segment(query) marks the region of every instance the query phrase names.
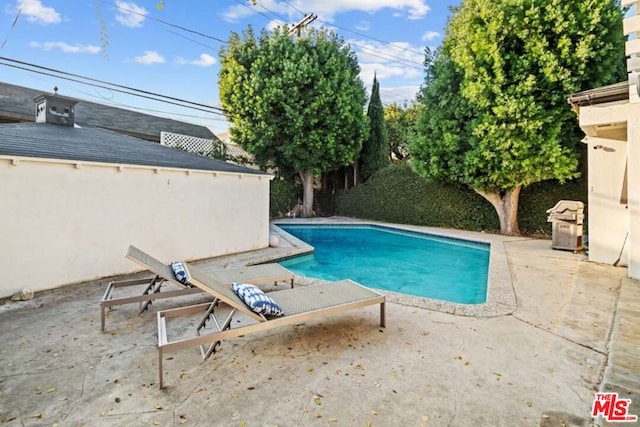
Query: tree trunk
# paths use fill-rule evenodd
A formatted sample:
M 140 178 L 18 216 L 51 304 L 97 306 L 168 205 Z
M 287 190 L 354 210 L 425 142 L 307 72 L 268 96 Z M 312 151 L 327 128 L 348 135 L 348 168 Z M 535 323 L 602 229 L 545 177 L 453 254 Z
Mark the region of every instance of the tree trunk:
M 519 197 L 522 186 L 519 186 L 512 189 L 505 191 L 504 194 L 498 193 L 488 193 L 478 190 L 474 190 L 491 203 L 495 210 L 498 216 L 500 224 L 500 233 L 506 235 L 520 235 L 517 218 Z
M 353 164 L 353 187 L 354 187 L 358 185 L 359 175 L 359 167 L 360 161 L 357 157 Z
M 306 218 L 313 216 L 313 201 L 314 197 L 313 180 L 313 174 L 309 171 L 301 170 L 303 171 L 297 171 L 300 177 L 303 185 L 303 201 L 302 212 L 301 217 Z

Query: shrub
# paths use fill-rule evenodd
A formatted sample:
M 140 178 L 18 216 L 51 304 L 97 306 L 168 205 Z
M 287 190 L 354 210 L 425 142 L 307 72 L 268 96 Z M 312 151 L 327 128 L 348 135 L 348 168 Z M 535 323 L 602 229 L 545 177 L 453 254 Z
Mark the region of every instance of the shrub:
M 391 165 L 381 170 L 362 185 L 336 193 L 335 202 L 336 214 L 390 222 L 474 230 L 499 230 L 497 218 L 491 205 L 475 192 L 464 187 L 425 180 L 419 176 L 406 164 Z
M 536 236 L 551 236 L 552 230 L 552 224 L 547 222 L 547 217 L 546 210 L 553 207 L 559 200 L 571 200 L 582 201 L 585 205 L 585 221 L 584 232 L 586 235 L 586 210 L 588 197 L 587 188 L 587 177 L 584 173 L 580 178 L 566 183 L 562 184 L 554 180 L 539 182 L 531 185 L 523 189 L 520 197 L 519 212 L 519 226 L 522 234 Z
M 270 188 L 270 218 L 277 218 L 285 216 L 295 208 L 302 193 L 301 185 L 293 178 L 289 178 L 277 176 L 271 181 Z
M 327 216 L 334 214 L 390 222 L 479 231 L 483 230 L 493 232 L 499 232 L 499 223 L 494 208 L 488 202 L 468 187 L 426 180 L 415 174 L 409 166 L 404 164 L 386 166 L 365 183 L 347 190 L 341 190 L 334 193 L 327 191 L 317 193 L 318 213 Z M 561 199 L 587 202 L 586 173 L 581 178 L 561 185 L 556 181 L 548 181 L 537 183 L 523 189 L 520 199 L 518 220 L 521 232 L 526 235 L 543 236 L 551 236 L 551 224 L 547 222 L 546 210 L 552 207 Z

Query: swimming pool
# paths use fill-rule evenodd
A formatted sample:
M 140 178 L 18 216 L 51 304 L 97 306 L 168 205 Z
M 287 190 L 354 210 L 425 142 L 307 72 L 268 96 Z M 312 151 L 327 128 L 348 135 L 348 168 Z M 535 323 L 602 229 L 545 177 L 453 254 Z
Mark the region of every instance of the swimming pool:
M 490 246 L 486 243 L 444 237 L 380 226 L 364 225 L 307 225 L 277 224 L 280 228 L 314 247 L 314 253 L 282 261 L 281 265 L 300 275 L 330 280 L 352 279 L 368 287 L 463 304 L 480 304 L 486 302 Z

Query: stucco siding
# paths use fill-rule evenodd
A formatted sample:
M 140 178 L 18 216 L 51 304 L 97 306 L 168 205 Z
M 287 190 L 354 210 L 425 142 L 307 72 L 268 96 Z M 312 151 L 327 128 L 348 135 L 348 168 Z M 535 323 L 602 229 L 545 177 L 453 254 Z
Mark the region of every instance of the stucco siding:
M 620 265 L 626 265 L 628 257 L 627 252 L 627 247 L 623 248 L 628 227 L 628 213 L 624 194 L 625 172 L 627 156 L 627 142 L 618 140 L 594 137 L 590 137 L 588 141 L 589 153 L 589 184 L 588 219 L 589 259 L 595 262 L 613 264 L 623 251 Z
M 629 166 L 628 177 L 629 209 L 628 218 L 629 236 L 628 240 L 629 250 L 629 258 L 628 262 L 630 278 L 640 279 L 640 101 L 632 104 L 635 108 L 635 113 L 628 119 L 628 136 L 629 140 L 628 151 L 628 162 Z
M 608 264 L 615 263 L 629 268 L 629 277 L 640 279 L 640 166 L 640 102 L 618 102 L 580 107 L 580 126 L 587 135 L 589 160 L 589 260 Z M 635 86 L 631 85 L 633 96 L 630 95 L 629 101 L 638 101 Z M 626 182 L 626 203 L 621 197 Z M 627 177 L 625 182 L 624 175 L 626 170 Z
M 0 157 L 0 198 L 2 205 L 0 216 L 3 243 L 0 247 L 0 268 L 3 273 L 0 283 L 0 297 L 7 296 L 26 287 L 36 290 L 138 270 L 136 265 L 124 258 L 128 245 L 133 244 L 164 261 L 197 259 L 267 247 L 269 238 L 268 208 L 269 202 L 269 176 L 166 169 L 30 159 L 13 159 Z

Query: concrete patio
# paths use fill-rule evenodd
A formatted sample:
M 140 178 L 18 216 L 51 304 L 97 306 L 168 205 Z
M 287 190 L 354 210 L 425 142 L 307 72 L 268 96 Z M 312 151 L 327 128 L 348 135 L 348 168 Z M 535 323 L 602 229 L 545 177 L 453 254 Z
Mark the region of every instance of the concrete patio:
M 629 412 L 640 416 L 640 283 L 626 279 L 626 269 L 590 263 L 583 254 L 551 250 L 550 241 L 457 232 L 453 234 L 489 241 L 506 256 L 509 284 L 515 296 L 514 310 L 494 315 L 462 315 L 427 304 L 414 304 L 390 295 L 386 328 L 379 328 L 377 306 L 223 342 L 220 351 L 203 363 L 197 348 L 171 353 L 164 359 L 165 389 L 158 389 L 156 311 L 208 300 L 200 295 L 155 302 L 149 311 L 137 316 L 137 305 L 120 306 L 110 312 L 106 332 L 101 334 L 99 302 L 110 278 L 37 293 L 32 301 L 4 301 L 0 307 L 0 424 L 11 426 L 111 426 L 115 425 L 256 426 L 587 426 L 592 424 L 591 410 L 596 391 L 612 390 L 633 401 Z M 219 268 L 280 257 L 294 250 L 281 238 L 281 247 L 197 262 L 204 268 Z M 190 319 L 174 333 L 185 333 L 198 320 Z M 297 285 L 305 286 L 310 280 L 298 277 Z M 433 232 L 449 233 L 424 227 L 413 227 Z

